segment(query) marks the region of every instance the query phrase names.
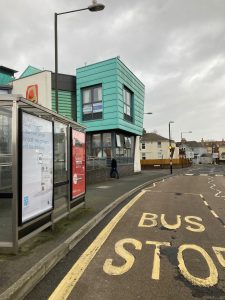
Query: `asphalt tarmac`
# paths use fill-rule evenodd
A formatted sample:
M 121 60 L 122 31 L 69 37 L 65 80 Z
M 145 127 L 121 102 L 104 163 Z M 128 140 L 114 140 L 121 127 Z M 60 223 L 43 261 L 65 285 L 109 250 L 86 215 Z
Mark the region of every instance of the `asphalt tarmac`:
M 223 168 L 215 166 L 194 168 L 185 173 L 169 178 L 146 188 L 115 211 L 85 237 L 69 255 L 63 259 L 33 291 L 26 299 L 116 299 L 225 299 L 225 196 L 225 184 Z

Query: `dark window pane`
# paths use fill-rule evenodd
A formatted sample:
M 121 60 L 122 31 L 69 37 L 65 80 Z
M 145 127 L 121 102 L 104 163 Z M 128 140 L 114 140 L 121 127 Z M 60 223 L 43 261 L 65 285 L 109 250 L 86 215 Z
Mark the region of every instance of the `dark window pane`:
M 87 156 L 91 156 L 92 155 L 91 152 L 91 135 L 90 134 L 86 134 L 86 154 Z
M 103 147 L 111 147 L 111 133 L 103 133 Z
M 54 158 L 54 180 L 57 182 L 63 181 L 67 180 L 67 126 L 63 124 L 56 122 L 55 121 L 54 128 L 54 153 L 55 157 Z
M 92 114 L 86 114 L 88 115 L 83 115 L 83 120 L 85 121 L 92 120 Z
M 102 113 L 93 113 L 92 118 L 92 119 L 96 120 L 94 119 L 102 119 Z
M 125 87 L 123 92 L 124 98 L 124 118 L 126 121 L 133 122 L 133 115 L 132 117 L 133 111 L 132 94 L 133 93 L 126 88 Z
M 101 134 L 94 134 L 92 137 L 92 147 L 95 148 L 101 147 Z

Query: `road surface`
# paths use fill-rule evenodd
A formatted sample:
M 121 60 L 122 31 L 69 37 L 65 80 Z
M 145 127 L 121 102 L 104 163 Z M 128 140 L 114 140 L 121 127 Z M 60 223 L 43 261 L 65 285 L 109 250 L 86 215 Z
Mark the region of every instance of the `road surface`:
M 73 250 L 71 254 L 55 267 L 49 274 L 26 299 L 113 299 L 225 299 L 225 185 L 224 168 L 219 166 L 194 168 L 183 174 L 174 176 L 146 188 L 132 199 L 115 214 L 106 220 L 104 224 L 97 228 Z

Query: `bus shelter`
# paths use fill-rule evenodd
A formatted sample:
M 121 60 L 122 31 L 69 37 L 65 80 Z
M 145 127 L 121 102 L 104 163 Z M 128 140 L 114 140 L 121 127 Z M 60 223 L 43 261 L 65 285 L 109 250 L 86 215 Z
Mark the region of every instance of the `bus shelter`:
M 84 204 L 85 200 L 86 180 L 85 175 L 86 171 L 85 148 L 85 128 L 77 123 L 50 110 L 16 95 L 0 95 L 0 252 L 5 253 L 16 253 L 20 245 L 33 236 L 47 228 L 52 226 L 62 218 L 68 215 L 75 209 Z

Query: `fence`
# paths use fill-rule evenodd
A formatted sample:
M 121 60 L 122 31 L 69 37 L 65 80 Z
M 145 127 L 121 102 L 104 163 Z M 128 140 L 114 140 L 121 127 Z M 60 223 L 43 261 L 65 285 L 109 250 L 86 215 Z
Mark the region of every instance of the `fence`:
M 147 160 L 141 160 L 141 165 L 142 169 L 153 168 L 151 167 L 168 168 L 170 165 L 170 159 L 149 159 Z M 191 165 L 191 161 L 190 163 L 189 159 L 181 158 L 179 159 L 172 159 L 172 163 L 174 167 L 186 167 Z
M 112 166 L 111 165 L 111 158 L 98 158 L 89 156 L 86 160 L 86 167 L 87 171 L 92 170 L 104 168 Z M 134 163 L 134 159 L 129 157 L 116 157 L 117 163 L 119 165 L 129 164 L 133 164 Z

